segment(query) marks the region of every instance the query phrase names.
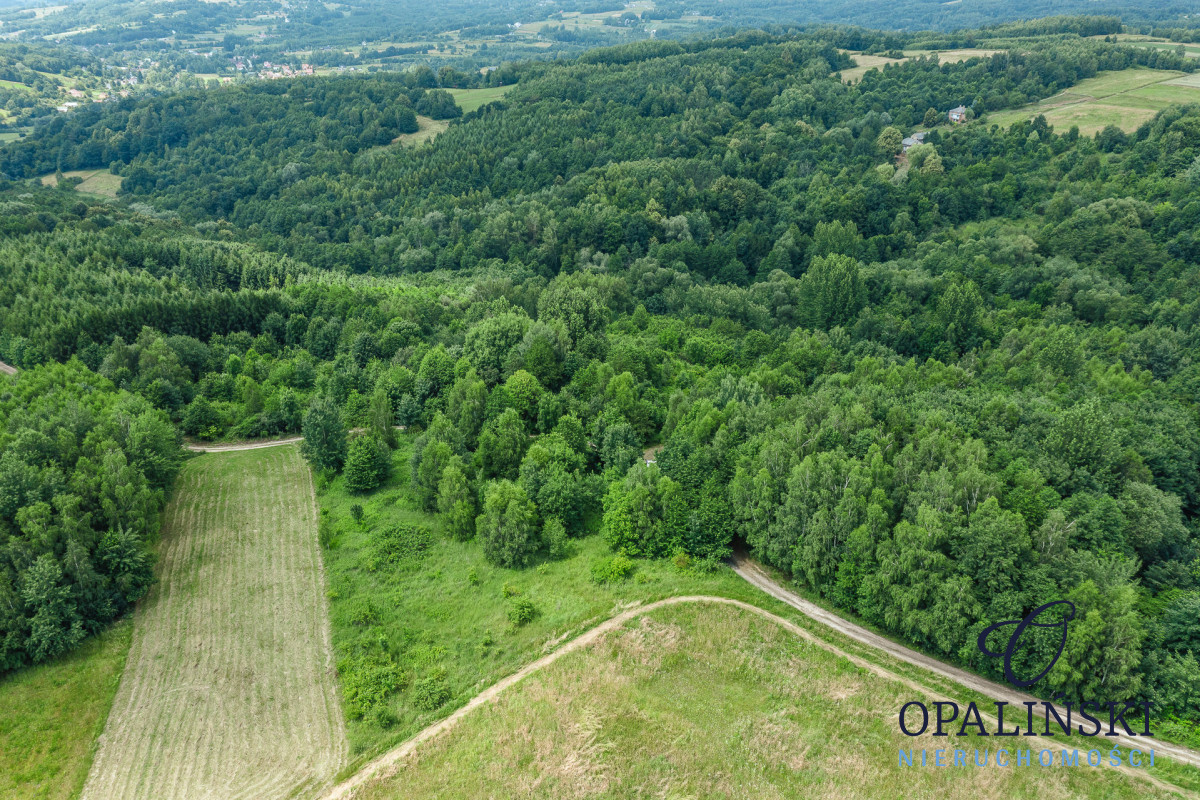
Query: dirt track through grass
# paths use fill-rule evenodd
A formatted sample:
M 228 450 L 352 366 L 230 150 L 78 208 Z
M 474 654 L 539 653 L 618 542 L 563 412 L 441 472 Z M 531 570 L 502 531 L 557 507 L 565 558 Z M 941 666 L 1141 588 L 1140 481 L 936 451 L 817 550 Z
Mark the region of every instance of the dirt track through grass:
M 86 800 L 200 798 L 267 800 L 315 793 L 327 784 L 348 755 L 338 700 L 317 538 L 317 515 L 310 475 L 295 446 L 200 456 L 187 464 L 165 514 L 157 583 L 136 612 L 134 636 L 125 671 L 83 795 Z

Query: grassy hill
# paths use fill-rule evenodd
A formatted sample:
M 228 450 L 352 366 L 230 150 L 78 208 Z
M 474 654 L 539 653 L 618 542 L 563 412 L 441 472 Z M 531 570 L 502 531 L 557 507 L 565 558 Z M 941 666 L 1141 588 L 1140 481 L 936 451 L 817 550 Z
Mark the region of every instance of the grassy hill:
M 465 718 L 443 736 L 422 746 L 392 774 L 369 783 L 355 796 L 362 799 L 455 797 L 626 798 L 657 796 L 674 798 L 961 797 L 982 789 L 986 796 L 1056 798 L 1171 797 L 1174 793 L 1133 774 L 1106 767 L 946 769 L 899 766 L 898 750 L 952 748 L 996 752 L 995 742 L 976 738 L 948 742 L 927 736 L 910 739 L 899 732 L 894 711 L 911 699 L 934 700 L 898 679 L 887 679 L 748 610 L 725 606 L 680 603 L 632 620 L 583 651 L 569 655 Z

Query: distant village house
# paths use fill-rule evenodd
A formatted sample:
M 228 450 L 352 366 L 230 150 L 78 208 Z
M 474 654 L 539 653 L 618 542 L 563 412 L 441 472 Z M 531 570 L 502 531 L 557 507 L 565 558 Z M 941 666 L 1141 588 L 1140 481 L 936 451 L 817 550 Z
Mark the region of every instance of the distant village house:
M 948 113 L 948 118 L 951 123 L 958 124 L 967 120 L 967 109 L 961 105 L 952 109 Z

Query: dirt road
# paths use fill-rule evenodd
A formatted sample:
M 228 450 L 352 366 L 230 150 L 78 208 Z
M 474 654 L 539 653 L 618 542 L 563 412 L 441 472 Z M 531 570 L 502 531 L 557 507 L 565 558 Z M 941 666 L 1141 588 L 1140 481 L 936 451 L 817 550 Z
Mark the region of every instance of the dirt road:
M 0 362 L 0 374 L 16 375 L 17 369 L 1 361 Z
M 293 444 L 303 441 L 302 435 L 288 438 L 275 440 L 269 440 L 241 443 L 219 444 L 208 444 L 186 443 L 185 448 L 190 451 L 200 453 L 211 453 L 245 451 Z
M 897 659 L 922 668 L 982 694 L 989 699 L 1003 701 L 1018 706 L 1027 701 L 1042 702 L 1034 697 L 942 662 L 880 636 L 863 627 L 848 621 L 788 590 L 771 579 L 759 565 L 743 556 L 734 556 L 733 569 L 748 582 L 775 598 L 795 608 L 811 619 L 865 645 L 884 652 Z M 1154 739 L 1153 746 L 1157 755 L 1166 755 L 1175 760 L 1200 768 L 1200 753 L 1183 747 Z M 1148 746 L 1142 737 L 1133 738 L 1122 735 L 1103 739 L 1106 744 L 1139 749 Z M 1066 719 L 1066 709 L 1058 708 L 1062 718 Z M 1130 728 L 1136 731 L 1137 726 L 1131 723 Z
M 237 443 L 220 443 L 208 444 L 189 442 L 185 443 L 185 449 L 199 453 L 211 453 L 244 451 L 293 444 L 303 441 L 304 436 L 294 436 L 289 438 L 270 440 L 261 440 Z M 349 431 L 350 434 L 357 434 L 367 430 L 364 428 L 354 428 Z M 395 431 L 406 431 L 406 426 L 394 426 Z
M 407 741 L 370 762 L 348 779 L 330 789 L 320 800 L 352 800 L 357 789 L 376 779 L 386 779 L 422 743 L 443 733 L 472 711 L 563 656 L 587 646 L 631 619 L 664 606 L 691 602 L 727 604 L 748 610 L 771 620 L 804 639 L 842 657 L 882 678 L 898 682 L 933 700 L 951 699 L 917 682 L 850 653 L 788 620 L 749 603 L 715 596 L 681 596 L 662 600 L 622 612 L 490 687 L 446 718 L 426 728 Z M 995 698 L 1015 703 L 1031 698 L 898 645 L 824 610 L 773 582 L 757 565 L 745 558 L 735 558 L 734 569 L 744 579 L 811 618 L 856 640 Z M 1200 755 L 1184 748 L 1156 740 L 1152 745 L 1158 754 L 1166 754 L 1182 762 L 1200 766 Z M 1166 784 L 1140 770 L 1120 766 L 1121 770 L 1165 789 L 1178 792 L 1178 787 Z M 1146 743 L 1122 737 L 1113 737 L 1123 746 L 1141 749 Z M 995 725 L 995 718 L 981 708 L 983 718 Z
M 390 776 L 393 768 L 413 752 L 417 746 L 454 726 L 460 719 L 533 673 L 551 664 L 563 656 L 594 643 L 602 636 L 638 616 L 665 606 L 682 603 L 703 602 L 734 605 L 769 618 L 801 636 L 850 659 L 871 670 L 872 666 L 843 652 L 788 621 L 753 605 L 732 599 L 710 596 L 679 596 L 665 599 L 627 610 L 607 620 L 563 645 L 553 652 L 533 662 L 490 687 L 444 719 L 426 728 L 407 741 L 370 762 L 345 781 L 330 789 L 320 800 L 348 800 L 353 797 L 356 789 L 373 779 Z

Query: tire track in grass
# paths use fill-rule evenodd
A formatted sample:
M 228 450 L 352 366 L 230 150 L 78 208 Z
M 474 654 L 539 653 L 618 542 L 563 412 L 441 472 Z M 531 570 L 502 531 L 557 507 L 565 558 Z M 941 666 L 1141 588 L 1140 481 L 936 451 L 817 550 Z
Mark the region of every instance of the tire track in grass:
M 411 738 L 368 763 L 354 774 L 322 795 L 321 800 L 353 800 L 361 789 L 374 782 L 385 781 L 395 775 L 405 760 L 413 756 L 421 744 L 451 729 L 464 717 L 477 708 L 491 701 L 532 674 L 546 668 L 563 656 L 600 642 L 603 636 L 637 617 L 667 606 L 693 603 L 723 605 L 740 608 L 778 625 L 807 642 L 845 659 L 876 677 L 900 684 L 933 700 L 951 700 L 947 696 L 924 685 L 919 681 L 896 673 L 859 655 L 851 653 L 798 624 L 748 602 L 717 596 L 692 595 L 671 597 L 628 609 L 606 620 L 481 692 L 448 716 L 424 729 Z M 1166 791 L 1193 798 L 1195 794 L 1160 780 L 1142 770 L 1122 766 L 1111 769 L 1141 780 Z M 994 717 L 983 711 L 982 717 L 993 726 L 997 724 Z

